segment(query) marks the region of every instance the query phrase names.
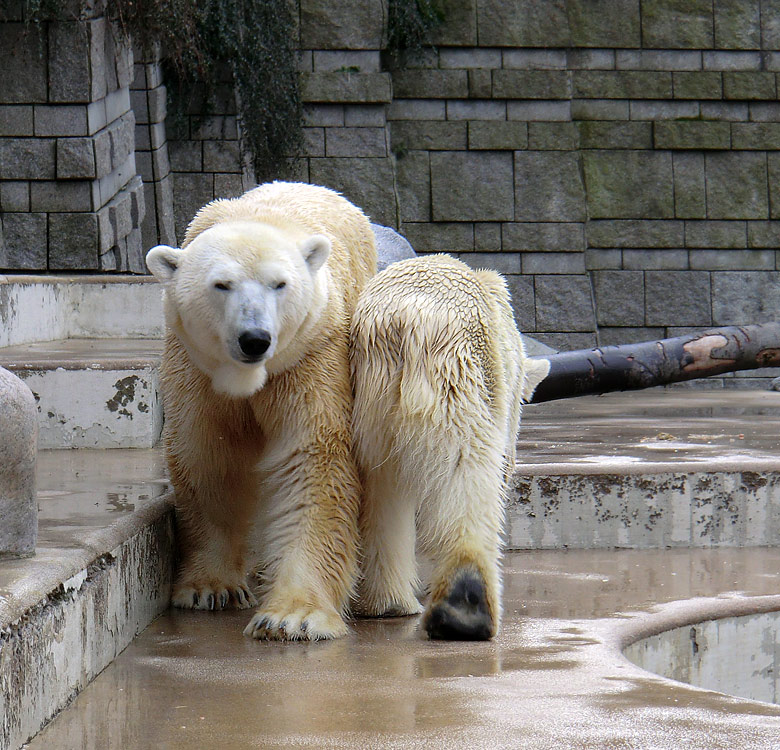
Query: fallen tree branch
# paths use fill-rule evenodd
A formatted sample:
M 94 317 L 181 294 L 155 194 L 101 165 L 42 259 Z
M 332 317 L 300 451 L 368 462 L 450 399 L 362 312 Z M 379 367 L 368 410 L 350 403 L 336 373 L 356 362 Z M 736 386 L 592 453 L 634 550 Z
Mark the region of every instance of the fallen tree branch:
M 539 384 L 531 403 L 618 391 L 641 389 L 736 371 L 776 366 L 780 366 L 780 321 L 754 325 L 718 328 L 692 335 L 631 344 L 559 353 L 546 357 L 551 364 L 549 376 Z

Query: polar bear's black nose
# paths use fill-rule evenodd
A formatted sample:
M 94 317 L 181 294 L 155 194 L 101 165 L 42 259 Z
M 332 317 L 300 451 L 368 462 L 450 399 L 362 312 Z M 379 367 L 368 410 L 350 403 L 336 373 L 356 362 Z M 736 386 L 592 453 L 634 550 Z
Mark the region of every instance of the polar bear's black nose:
M 240 349 L 247 357 L 256 359 L 261 357 L 268 349 L 271 343 L 271 336 L 267 331 L 260 329 L 250 329 L 243 332 L 238 339 Z

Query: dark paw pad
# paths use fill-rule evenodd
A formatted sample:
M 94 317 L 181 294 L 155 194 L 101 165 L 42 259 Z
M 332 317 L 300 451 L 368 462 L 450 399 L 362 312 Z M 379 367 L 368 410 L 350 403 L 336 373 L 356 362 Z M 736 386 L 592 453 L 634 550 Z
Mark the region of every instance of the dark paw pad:
M 454 577 L 455 581 L 445 599 L 432 604 L 424 619 L 424 626 L 430 639 L 461 640 L 489 640 L 493 633 L 493 622 L 487 604 L 485 586 L 481 576 L 476 571 L 461 571 Z

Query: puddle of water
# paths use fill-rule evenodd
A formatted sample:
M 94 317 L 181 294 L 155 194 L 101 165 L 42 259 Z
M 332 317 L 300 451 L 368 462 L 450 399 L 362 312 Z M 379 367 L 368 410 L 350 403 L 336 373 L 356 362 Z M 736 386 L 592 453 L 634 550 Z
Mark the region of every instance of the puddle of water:
M 626 657 L 638 666 L 662 676 L 709 690 L 768 703 L 780 703 L 780 611 L 708 621 L 673 629 L 632 644 L 624 652 Z

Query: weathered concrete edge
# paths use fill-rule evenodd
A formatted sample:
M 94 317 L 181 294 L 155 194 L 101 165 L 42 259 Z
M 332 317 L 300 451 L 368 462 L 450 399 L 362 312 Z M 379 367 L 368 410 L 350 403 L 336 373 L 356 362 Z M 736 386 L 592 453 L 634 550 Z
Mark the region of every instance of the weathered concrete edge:
M 559 476 L 575 475 L 580 476 L 613 475 L 623 476 L 655 474 L 698 474 L 742 472 L 780 472 L 780 458 L 768 457 L 742 457 L 738 459 L 719 458 L 682 461 L 650 462 L 638 461 L 634 462 L 612 461 L 607 460 L 598 463 L 572 462 L 564 462 L 529 464 L 518 463 L 514 475 L 520 477 Z
M 109 528 L 89 535 L 85 541 L 84 565 L 70 575 L 64 568 L 52 568 L 49 592 L 33 603 L 16 601 L 0 622 L 0 748 L 18 748 L 32 737 L 63 708 L 127 646 L 169 604 L 174 562 L 174 529 L 172 507 L 169 494 Z M 9 620 L 7 614 L 18 615 Z

